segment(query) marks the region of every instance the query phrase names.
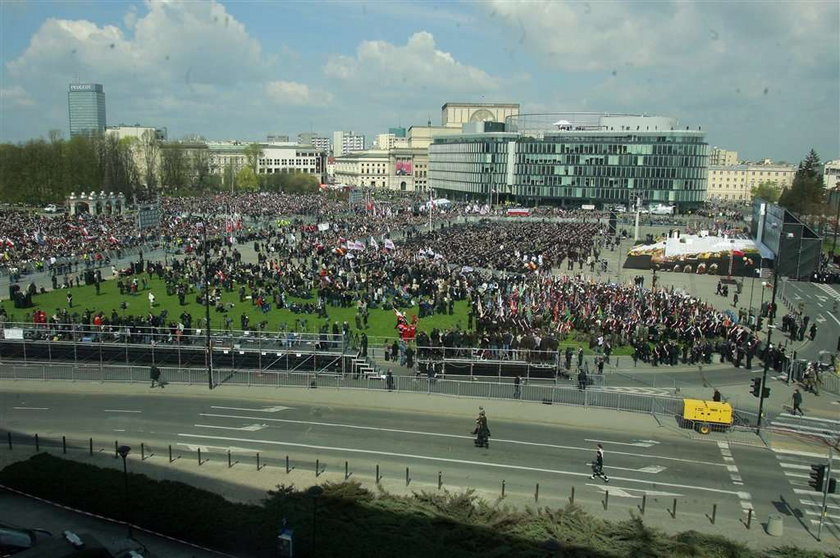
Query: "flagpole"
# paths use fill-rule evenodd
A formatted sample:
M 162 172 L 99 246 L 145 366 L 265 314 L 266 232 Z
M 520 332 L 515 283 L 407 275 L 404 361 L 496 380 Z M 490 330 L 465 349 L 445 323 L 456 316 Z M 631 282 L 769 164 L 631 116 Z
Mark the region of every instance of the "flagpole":
M 429 196 L 428 217 L 429 221 L 428 230 L 430 234 L 432 230 L 432 209 L 433 205 L 432 198 L 432 191 L 430 187 L 429 190 Z

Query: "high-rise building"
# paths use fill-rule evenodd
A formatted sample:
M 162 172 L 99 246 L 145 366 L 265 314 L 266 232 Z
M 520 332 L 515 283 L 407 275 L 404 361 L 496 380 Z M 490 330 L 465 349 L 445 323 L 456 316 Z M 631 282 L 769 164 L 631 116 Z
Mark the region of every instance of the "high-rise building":
M 106 126 L 105 94 L 101 84 L 89 83 L 85 84 L 75 83 L 69 85 L 68 100 L 70 133 L 71 137 L 78 135 L 93 135 L 103 133 Z
M 334 131 L 333 136 L 332 147 L 334 156 L 339 156 L 347 154 L 354 151 L 360 151 L 365 149 L 365 136 L 356 134 L 351 131 Z
M 298 133 L 298 144 L 302 146 L 312 146 L 325 151 L 330 151 L 331 142 L 329 137 L 320 136 L 318 133 L 310 132 Z

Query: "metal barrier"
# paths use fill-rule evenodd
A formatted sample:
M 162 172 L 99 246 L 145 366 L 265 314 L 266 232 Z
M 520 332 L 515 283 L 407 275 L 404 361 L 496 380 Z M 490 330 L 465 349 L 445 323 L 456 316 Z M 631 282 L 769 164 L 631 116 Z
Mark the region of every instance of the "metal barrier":
M 670 397 L 607 390 L 595 387 L 580 390 L 576 387 L 545 384 L 527 383 L 518 387 L 510 382 L 467 381 L 406 376 L 393 376 L 393 392 L 422 393 L 462 398 L 517 400 L 549 404 L 572 405 L 654 414 L 676 415 L 682 412 L 682 399 Z M 344 374 L 324 371 L 309 372 L 218 368 L 213 370 L 213 386 L 227 385 L 273 387 L 290 387 L 312 389 L 358 389 L 384 391 L 389 389 L 387 382 L 381 377 L 366 377 L 356 374 Z M 86 365 L 62 364 L 6 364 L 0 368 L 0 381 L 36 380 L 49 381 L 138 383 L 150 381 L 149 368 L 144 366 Z M 160 366 L 162 381 L 173 384 L 206 385 L 208 381 L 207 369 Z

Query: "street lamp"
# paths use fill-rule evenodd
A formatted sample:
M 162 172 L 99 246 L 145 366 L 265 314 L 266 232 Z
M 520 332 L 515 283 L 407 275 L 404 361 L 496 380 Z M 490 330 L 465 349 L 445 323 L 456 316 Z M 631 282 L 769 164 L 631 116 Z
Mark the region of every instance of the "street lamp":
M 323 493 L 323 488 L 318 485 L 314 485 L 307 490 L 307 494 L 312 498 L 313 502 L 312 530 L 311 541 L 312 556 L 316 556 L 316 540 L 317 518 L 317 503 L 318 499 Z
M 832 257 L 835 255 L 837 247 L 838 227 L 838 220 L 840 220 L 840 182 L 837 182 L 834 189 L 836 210 L 835 221 L 833 225 L 834 231 L 833 247 L 832 252 Z
M 213 361 L 211 336 L 210 329 L 210 308 L 209 304 L 210 288 L 209 265 L 209 248 L 207 240 L 207 219 L 202 223 L 203 239 L 204 263 L 204 282 L 205 286 L 204 299 L 206 326 L 205 330 L 208 380 L 208 386 L 211 391 L 214 388 L 212 375 Z
M 128 485 L 127 462 L 127 456 L 132 448 L 126 445 L 122 445 L 117 448 L 118 455 L 123 459 L 124 483 L 124 520 L 127 526 L 128 534 L 128 539 L 133 539 L 133 531 L 129 516 L 129 494 Z

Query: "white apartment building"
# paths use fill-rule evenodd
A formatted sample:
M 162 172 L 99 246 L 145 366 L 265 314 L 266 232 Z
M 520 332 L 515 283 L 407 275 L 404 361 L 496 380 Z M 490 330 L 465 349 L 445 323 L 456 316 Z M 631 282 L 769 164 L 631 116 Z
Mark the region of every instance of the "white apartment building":
M 331 139 L 313 132 L 305 132 L 298 134 L 298 144 L 302 146 L 311 146 L 327 152 L 331 151 Z
M 365 135 L 354 134 L 352 131 L 333 131 L 332 146 L 333 153 L 336 157 L 356 151 L 363 151 L 365 148 Z
M 382 134 L 377 134 L 373 149 L 388 150 L 400 147 L 408 147 L 408 138 L 404 137 L 398 137 L 392 133 L 386 133 Z
M 257 174 L 264 174 L 291 173 L 299 172 L 316 175 L 321 183 L 325 182 L 326 166 L 326 155 L 324 151 L 313 147 L 294 145 L 274 145 L 262 145 L 262 151 L 257 162 Z
M 114 135 L 119 140 L 127 138 L 133 138 L 144 141 L 155 140 L 164 142 L 167 138 L 167 128 L 157 128 L 146 126 L 140 126 L 139 124 L 131 125 L 121 125 L 107 127 L 105 131 L 106 135 Z
M 780 190 L 791 187 L 795 173 L 795 166 L 775 164 L 769 161 L 758 164 L 754 163 L 739 165 L 709 165 L 707 195 L 708 200 L 750 201 L 752 197 L 751 190 L 760 184 L 767 182 L 772 183 Z
M 824 187 L 828 189 L 832 189 L 840 186 L 840 160 L 833 160 L 825 163 L 823 170 L 823 179 Z
M 224 142 L 206 142 L 210 171 L 213 174 L 221 174 L 228 168 L 232 169 L 234 175 L 247 165 L 247 159 L 244 150 L 248 143 L 236 141 L 228 141 Z
M 739 164 L 738 157 L 738 152 L 721 148 L 715 146 L 710 150 L 709 159 L 709 166 L 731 166 Z

